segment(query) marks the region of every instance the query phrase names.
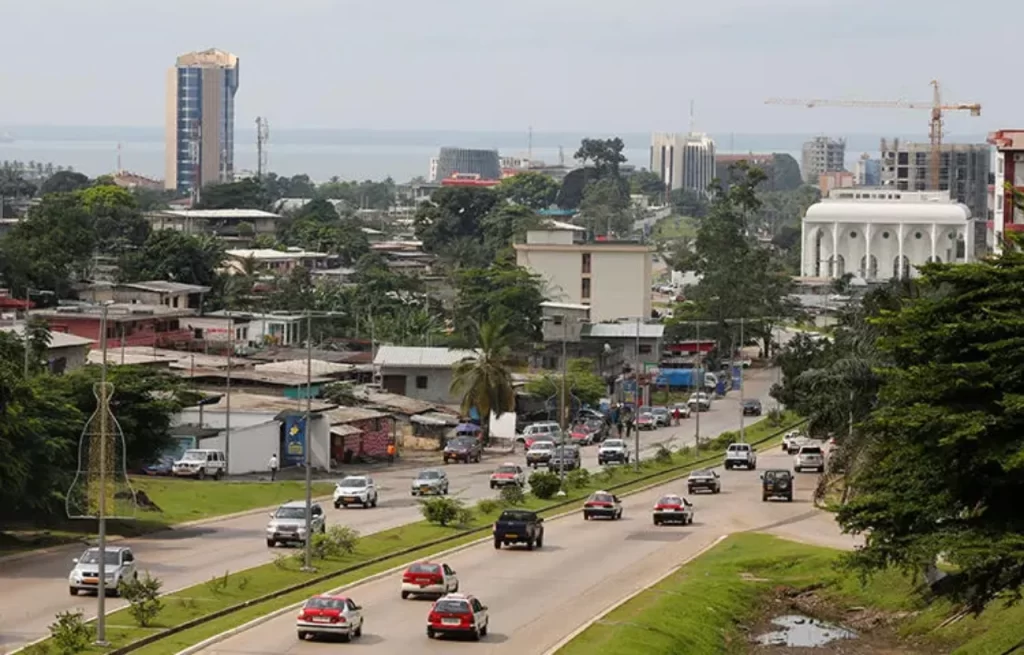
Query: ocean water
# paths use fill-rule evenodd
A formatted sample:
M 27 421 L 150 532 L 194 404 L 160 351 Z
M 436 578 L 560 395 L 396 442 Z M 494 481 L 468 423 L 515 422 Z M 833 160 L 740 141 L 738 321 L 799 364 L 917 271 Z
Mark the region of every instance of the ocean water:
M 333 130 L 319 129 L 275 131 L 272 126 L 268 150 L 268 169 L 282 175 L 307 174 L 316 181 L 324 181 L 334 176 L 344 179 L 381 179 L 389 175 L 399 182 L 427 175 L 430 159 L 443 146 L 498 149 L 502 155 L 525 155 L 531 151 L 533 159 L 555 164 L 562 158 L 568 164 L 585 133 L 534 133 L 531 145 L 528 133 L 492 132 Z M 70 167 L 92 177 L 117 170 L 119 155 L 122 169 L 159 179 L 164 176 L 164 142 L 160 128 L 72 127 L 34 127 L 0 126 L 0 132 L 13 138 L 12 142 L 0 142 L 0 160 L 35 161 Z M 714 134 L 718 153 L 779 152 L 791 154 L 799 161 L 801 144 L 814 135 L 807 134 Z M 236 171 L 255 170 L 257 161 L 254 131 L 249 129 L 236 132 Z M 645 168 L 649 163 L 649 134 L 620 134 L 626 144 L 625 153 L 630 164 Z M 877 157 L 879 145 L 878 135 L 847 135 L 847 158 L 852 163 L 863 151 Z M 922 136 L 911 135 L 907 140 L 925 140 Z M 978 135 L 965 141 L 985 141 Z

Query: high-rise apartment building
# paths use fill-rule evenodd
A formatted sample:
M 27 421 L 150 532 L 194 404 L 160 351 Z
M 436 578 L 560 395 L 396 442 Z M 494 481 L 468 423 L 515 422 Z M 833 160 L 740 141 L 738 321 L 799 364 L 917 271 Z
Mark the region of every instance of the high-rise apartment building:
M 803 144 L 801 168 L 805 183 L 818 185 L 821 175 L 845 170 L 845 152 L 846 144 L 845 139 L 834 139 L 824 136 L 819 136 Z
M 946 143 L 941 145 L 940 157 L 939 190 L 949 190 L 954 200 L 969 206 L 974 218 L 984 221 L 988 219 L 988 178 L 991 167 L 990 147 L 986 144 L 966 144 Z M 885 140 L 881 141 L 881 185 L 893 187 L 898 190 L 918 191 L 935 190 L 930 188 L 931 145 L 927 143 L 902 142 L 897 139 L 890 143 Z
M 1019 192 L 1024 191 L 1024 130 L 1005 129 L 990 133 L 987 142 L 993 146 L 993 161 L 994 183 L 992 187 L 991 205 L 993 212 L 993 249 L 997 252 L 1003 252 L 1003 238 L 1007 232 L 1024 232 L 1024 210 L 1016 206 L 1012 193 L 1008 186 Z
M 688 189 L 704 194 L 708 194 L 708 188 L 716 174 L 715 142 L 708 135 L 700 133 L 681 134 L 675 133 L 653 133 L 650 154 L 650 170 L 658 174 L 669 190 Z
M 186 192 L 198 189 L 207 184 L 229 182 L 234 176 L 234 98 L 239 82 L 239 60 L 237 56 L 215 49 L 180 55 L 167 75 L 165 176 L 165 188 Z
M 869 154 L 863 153 L 855 164 L 854 176 L 856 185 L 863 187 L 873 187 L 881 185 L 881 159 L 872 159 Z

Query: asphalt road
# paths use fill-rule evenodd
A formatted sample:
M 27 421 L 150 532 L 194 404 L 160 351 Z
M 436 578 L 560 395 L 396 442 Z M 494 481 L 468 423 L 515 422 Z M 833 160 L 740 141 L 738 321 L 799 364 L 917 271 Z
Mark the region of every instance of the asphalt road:
M 141 571 L 147 570 L 163 581 L 167 592 L 201 583 L 228 570 L 237 571 L 271 561 L 276 553 L 265 546 L 264 530 L 268 517 L 263 512 L 119 542 L 132 546 Z M 69 597 L 66 578 L 82 547 L 74 546 L 41 553 L 36 557 L 0 563 L 0 651 L 9 652 L 48 633 L 47 628 L 57 612 L 79 608 L 89 617 L 95 616 L 96 600 L 94 596 Z M 325 506 L 328 524 L 342 523 L 352 526 L 365 535 L 421 520 L 418 503 L 408 492 L 417 471 L 406 469 L 374 473 L 382 499 L 377 509 L 335 509 L 331 505 Z M 479 464 L 451 464 L 447 466 L 453 494 L 470 501 L 495 496 L 488 483 L 488 476 L 495 466 L 505 461 L 524 462 L 522 451 L 512 455 L 488 458 Z M 715 436 L 723 431 L 738 429 L 740 418 L 738 396 L 735 392 L 714 402 L 712 410 L 701 415 L 701 439 Z M 641 433 L 641 451 L 648 457 L 659 442 L 679 446 L 694 444 L 695 421 L 692 417 L 680 425 Z M 745 382 L 747 397 L 759 397 L 767 409 L 773 402 L 766 395 L 776 376 L 773 370 L 749 370 Z M 583 465 L 596 471 L 596 446 L 584 448 Z M 108 597 L 107 610 L 122 606 L 124 601 Z
M 428 640 L 424 631 L 430 600 L 402 600 L 399 595 L 400 574 L 363 585 L 346 592 L 364 608 L 365 622 L 364 636 L 347 647 L 377 655 L 404 655 L 412 653 L 542 654 L 593 616 L 634 591 L 643 588 L 726 533 L 750 530 L 770 531 L 816 544 L 851 547 L 854 540 L 839 534 L 836 526 L 813 507 L 811 500 L 817 474 L 798 474 L 796 484 L 797 496 L 793 502 L 761 502 L 758 471 L 722 471 L 724 489 L 720 495 L 703 494 L 691 497 L 696 513 L 692 526 L 653 526 L 649 511 L 660 494 L 667 491 L 686 492 L 683 483 L 673 483 L 625 499 L 623 521 L 585 521 L 578 515 L 547 522 L 543 548 L 531 552 L 524 549 L 494 550 L 489 542 L 454 555 L 445 562 L 458 572 L 462 592 L 478 596 L 490 609 L 489 634 L 479 643 L 449 640 Z M 291 612 L 203 650 L 204 655 L 312 655 L 337 651 L 338 645 L 330 642 L 298 642 Z M 791 467 L 792 459 L 776 449 L 759 454 L 759 468 Z

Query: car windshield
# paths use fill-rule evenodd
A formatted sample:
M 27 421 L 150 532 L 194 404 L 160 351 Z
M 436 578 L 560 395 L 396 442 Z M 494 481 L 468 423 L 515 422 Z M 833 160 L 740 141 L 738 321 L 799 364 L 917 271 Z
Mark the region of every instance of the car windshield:
M 668 412 L 667 408 L 656 408 L 652 410 L 652 413 L 657 414 L 667 414 Z
M 342 480 L 338 485 L 344 488 L 362 488 L 367 486 L 367 482 L 366 478 L 350 477 Z
M 754 399 L 756 400 L 748 400 L 744 401 L 744 404 L 748 406 L 755 406 L 760 404 L 759 400 Z
M 534 513 L 528 511 L 518 510 L 505 510 L 499 517 L 499 521 L 523 521 L 527 522 L 532 521 L 535 519 Z
M 639 413 L 642 414 L 646 413 L 650 413 L 651 409 L 651 407 L 647 406 L 641 406 L 639 409 Z
M 808 447 L 804 446 L 806 447 L 801 448 L 800 454 L 805 455 L 822 455 L 822 450 L 818 447 Z
M 469 613 L 469 605 L 467 601 L 459 600 L 438 600 L 434 607 L 434 611 L 440 613 L 451 613 L 462 614 Z
M 749 446 L 745 445 L 732 445 L 728 447 L 728 451 L 734 452 L 745 451 L 749 450 Z
M 419 474 L 417 479 L 424 480 L 433 480 L 441 478 L 441 473 L 438 471 L 434 471 L 424 471 Z
M 553 442 L 548 442 L 534 442 L 531 446 L 530 451 L 539 451 L 552 450 L 555 446 Z
M 609 440 L 604 442 L 604 448 L 619 448 L 624 447 L 624 442 L 620 440 Z
M 280 519 L 301 519 L 305 517 L 305 507 L 280 507 L 275 513 L 275 518 Z
M 643 420 L 650 420 L 653 418 L 653 414 L 649 412 L 640 415 L 640 419 Z
M 767 481 L 782 480 L 788 480 L 791 474 L 787 471 L 766 471 L 763 478 Z
M 669 496 L 663 496 L 660 500 L 659 498 L 658 504 L 663 505 L 678 505 L 682 504 L 682 499 L 678 496 L 671 495 Z
M 450 447 L 456 449 L 466 449 L 470 448 L 474 444 L 473 440 L 467 439 L 455 439 L 457 440 L 452 440 L 449 444 Z
M 610 503 L 614 502 L 614 497 L 610 494 L 594 494 L 591 499 L 592 500 L 598 502 Z
M 570 457 L 574 456 L 576 451 L 572 448 L 560 447 L 555 449 L 553 454 L 556 456 L 563 456 Z
M 207 457 L 206 453 L 197 451 L 187 451 L 183 454 L 182 459 L 184 461 L 205 461 Z
M 515 465 L 502 465 L 497 468 L 496 473 L 516 473 L 517 469 Z
M 84 564 L 97 564 L 99 561 L 99 550 L 87 550 L 82 556 L 79 561 Z M 105 564 L 118 565 L 120 556 L 118 551 L 111 551 L 107 550 L 104 558 Z
M 415 574 L 432 574 L 440 572 L 440 565 L 436 564 L 417 563 L 409 567 L 408 572 Z
M 713 473 L 709 470 L 699 470 L 692 472 L 690 477 L 712 477 Z
M 346 603 L 344 599 L 316 597 L 306 601 L 305 608 L 310 609 L 323 609 L 344 610 Z

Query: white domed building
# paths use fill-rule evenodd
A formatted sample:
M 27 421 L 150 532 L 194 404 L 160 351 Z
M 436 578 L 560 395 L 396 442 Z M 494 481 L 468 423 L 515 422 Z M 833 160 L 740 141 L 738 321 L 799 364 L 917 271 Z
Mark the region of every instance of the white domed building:
M 887 188 L 833 189 L 827 198 L 809 208 L 802 222 L 802 254 L 801 277 L 812 279 L 834 279 L 849 273 L 868 282 L 873 282 L 920 275 L 915 268 L 927 262 L 964 262 L 974 260 L 977 222 L 966 205 L 952 201 L 947 191 L 900 191 Z

